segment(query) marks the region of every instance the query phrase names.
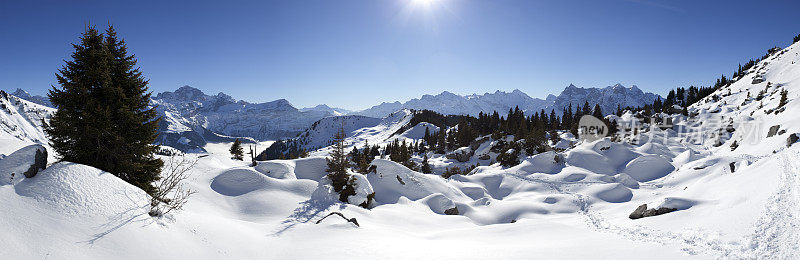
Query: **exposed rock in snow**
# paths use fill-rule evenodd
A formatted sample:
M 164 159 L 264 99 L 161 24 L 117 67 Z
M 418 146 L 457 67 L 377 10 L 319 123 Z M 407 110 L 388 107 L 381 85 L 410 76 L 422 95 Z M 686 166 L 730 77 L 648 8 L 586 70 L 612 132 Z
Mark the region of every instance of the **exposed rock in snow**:
M 461 147 L 463 148 L 456 149 L 456 150 L 446 154 L 446 158 L 450 159 L 454 159 L 460 162 L 466 162 L 470 160 L 470 159 L 474 154 L 474 150 L 468 147 Z
M 629 216 L 630 219 L 638 219 L 640 218 L 653 216 L 660 215 L 672 212 L 678 210 L 674 208 L 665 207 L 661 207 L 649 209 L 647 208 L 647 204 L 642 204 L 633 211 Z
M 4 158 L 0 159 L 0 185 L 13 184 L 18 183 L 23 178 L 33 178 L 39 171 L 44 170 L 47 164 L 47 151 L 43 145 L 34 144 L 20 149 Z
M 799 140 L 797 139 L 800 139 L 796 133 L 792 133 L 787 139 L 787 143 L 786 146 L 789 147 L 791 146 Z

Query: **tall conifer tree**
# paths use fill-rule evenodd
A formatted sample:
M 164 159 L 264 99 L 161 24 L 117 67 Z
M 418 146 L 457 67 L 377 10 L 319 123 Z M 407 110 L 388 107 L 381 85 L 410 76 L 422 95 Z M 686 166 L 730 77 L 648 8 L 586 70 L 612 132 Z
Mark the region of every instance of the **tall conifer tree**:
M 134 55 L 128 55 L 125 42 L 117 38 L 115 30 L 110 26 L 104 36 L 93 27 L 88 27 L 81 37 L 79 44 L 73 44 L 74 51 L 71 57 L 56 75 L 60 87 L 53 87 L 48 94 L 50 100 L 58 109 L 45 129 L 51 141 L 51 145 L 63 160 L 92 166 L 111 173 L 149 193 L 156 191 L 152 183 L 158 179 L 163 162 L 153 156 L 157 147 L 152 144 L 156 140 L 159 120 L 155 108 L 149 107 L 150 94 L 147 87 L 148 82 L 137 67 Z

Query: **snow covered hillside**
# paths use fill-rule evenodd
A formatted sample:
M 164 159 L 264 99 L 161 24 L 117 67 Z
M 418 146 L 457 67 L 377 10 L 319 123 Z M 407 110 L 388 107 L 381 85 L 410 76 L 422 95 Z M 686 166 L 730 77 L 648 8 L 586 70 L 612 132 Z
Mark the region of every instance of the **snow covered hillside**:
M 47 121 L 55 111 L 54 109 L 31 102 L 5 92 L 0 90 L 0 142 L 26 142 L 43 144 L 47 144 L 48 140 L 43 131 L 42 124 L 43 120 Z M 0 149 L 0 154 L 7 154 L 14 151 L 4 145 Z

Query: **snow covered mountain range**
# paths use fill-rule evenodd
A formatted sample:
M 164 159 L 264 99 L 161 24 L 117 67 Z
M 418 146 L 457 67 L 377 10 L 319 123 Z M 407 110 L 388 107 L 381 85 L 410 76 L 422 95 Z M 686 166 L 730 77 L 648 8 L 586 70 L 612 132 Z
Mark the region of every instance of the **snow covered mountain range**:
M 219 134 L 230 136 L 250 137 L 259 140 L 271 140 L 292 137 L 309 126 L 314 122 L 325 117 L 337 115 L 332 110 L 318 109 L 311 109 L 304 111 L 297 109 L 284 99 L 263 103 L 251 103 L 233 98 L 223 93 L 212 96 L 207 95 L 200 90 L 188 86 L 184 86 L 173 92 L 163 92 L 156 95 L 152 100 L 153 105 L 158 106 L 158 110 L 164 113 L 168 112 L 179 121 L 185 125 L 200 126 Z
M 532 98 L 520 90 L 515 90 L 509 93 L 497 90 L 495 93 L 488 93 L 481 95 L 475 94 L 464 96 L 445 91 L 437 95 L 423 95 L 420 99 L 415 98 L 405 102 L 383 103 L 361 111 L 353 112 L 356 114 L 380 118 L 403 109 L 430 110 L 445 114 L 466 114 L 476 116 L 481 112 L 486 113 L 491 113 L 495 111 L 501 113 L 505 113 L 509 110 L 517 106 L 524 111 L 537 111 L 550 105 L 556 97 L 552 95 L 548 96 L 547 100 Z
M 583 106 L 586 101 L 592 106 L 599 104 L 603 112 L 607 115 L 615 112 L 618 105 L 622 108 L 629 107 L 638 107 L 651 103 L 661 96 L 652 93 L 644 92 L 634 85 L 628 88 L 620 84 L 617 84 L 603 88 L 580 88 L 570 84 L 553 101 L 545 110 L 555 109 L 558 112 L 572 104 L 573 109 L 579 105 Z
M 489 113 L 496 111 L 503 114 L 516 107 L 529 113 L 554 109 L 559 111 L 571 104 L 575 106 L 588 101 L 591 105 L 601 104 L 604 112 L 609 113 L 614 112 L 617 106 L 639 106 L 651 103 L 659 95 L 643 92 L 635 86 L 628 88 L 618 84 L 604 88 L 579 88 L 572 85 L 565 88 L 558 96 L 550 95 L 544 100 L 531 97 L 519 90 L 462 96 L 445 91 L 437 95 L 425 95 L 418 99 L 413 99 L 406 102 L 383 103 L 362 111 L 350 111 L 338 108 L 333 108 L 323 104 L 315 107 L 297 109 L 285 99 L 262 103 L 251 103 L 233 98 L 226 94 L 208 95 L 199 89 L 188 86 L 182 87 L 173 92 L 169 91 L 156 94 L 151 99 L 151 105 L 156 106 L 163 119 L 160 129 L 161 135 L 158 142 L 185 151 L 205 151 L 201 148 L 207 143 L 228 140 L 234 137 L 246 137 L 255 140 L 272 140 L 292 138 L 305 131 L 320 119 L 333 116 L 354 115 L 373 117 L 374 121 L 404 109 L 430 110 L 445 114 L 467 114 L 475 116 L 480 112 Z M 33 96 L 18 88 L 12 95 L 45 106 L 52 106 L 46 98 L 39 96 Z
M 572 103 L 573 109 L 578 105 L 583 105 L 586 101 L 591 105 L 600 104 L 605 114 L 609 114 L 615 112 L 618 104 L 623 107 L 629 106 L 634 107 L 650 104 L 660 96 L 656 94 L 643 92 L 636 86 L 627 88 L 619 84 L 603 88 L 580 88 L 570 84 L 557 97 L 551 94 L 545 99 L 533 98 L 519 90 L 508 92 L 498 91 L 481 95 L 477 94 L 462 96 L 445 91 L 437 95 L 425 95 L 418 99 L 413 99 L 405 102 L 383 103 L 361 111 L 353 113 L 379 118 L 402 109 L 429 110 L 444 114 L 458 115 L 463 114 L 477 116 L 480 112 L 487 113 L 497 112 L 503 114 L 516 107 L 527 113 L 535 113 L 543 109 L 549 112 L 552 108 L 559 112 Z

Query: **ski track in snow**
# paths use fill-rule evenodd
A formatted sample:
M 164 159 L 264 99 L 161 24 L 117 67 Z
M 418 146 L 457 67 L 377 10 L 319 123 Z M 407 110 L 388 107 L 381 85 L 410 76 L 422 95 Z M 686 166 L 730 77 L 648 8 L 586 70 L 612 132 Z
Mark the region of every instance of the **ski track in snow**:
M 800 182 L 800 176 L 798 172 L 800 168 L 800 153 L 796 147 L 786 149 L 781 156 L 781 166 L 783 171 L 779 180 L 780 186 L 776 193 L 771 196 L 763 211 L 762 216 L 756 223 L 754 232 L 749 239 L 748 248 L 746 248 L 746 258 L 779 259 L 791 259 L 800 256 L 800 218 Z
M 558 193 L 573 196 L 578 200 L 581 215 L 585 217 L 588 225 L 597 231 L 611 233 L 621 236 L 633 241 L 648 242 L 666 245 L 680 245 L 683 251 L 691 255 L 707 255 L 722 258 L 745 259 L 791 259 L 800 255 L 800 175 L 797 171 L 800 167 L 800 152 L 796 149 L 780 149 L 782 173 L 779 180 L 780 186 L 776 192 L 770 198 L 761 217 L 754 226 L 752 234 L 735 241 L 723 241 L 720 234 L 703 230 L 687 230 L 680 232 L 675 232 L 651 229 L 643 226 L 625 227 L 612 224 L 599 214 L 590 211 L 591 206 L 586 195 L 568 191 L 558 185 L 570 185 L 589 184 L 580 182 L 576 183 L 555 182 L 515 174 L 508 175 L 527 182 L 544 184 Z M 767 157 L 759 156 L 742 155 L 738 156 L 754 162 Z

